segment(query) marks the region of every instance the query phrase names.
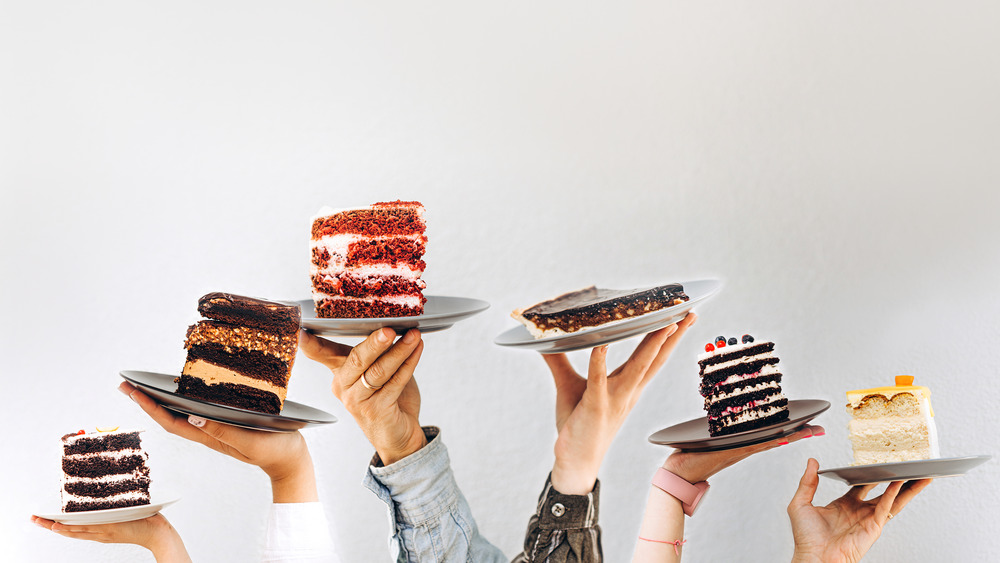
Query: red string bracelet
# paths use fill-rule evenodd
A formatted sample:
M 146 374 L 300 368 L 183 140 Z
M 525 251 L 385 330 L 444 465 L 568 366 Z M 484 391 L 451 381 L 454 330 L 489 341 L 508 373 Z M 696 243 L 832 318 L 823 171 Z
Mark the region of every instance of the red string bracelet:
M 639 539 L 645 541 L 667 544 L 673 545 L 674 549 L 676 555 L 679 555 L 679 547 L 686 543 L 687 540 L 681 540 L 667 541 L 651 539 L 645 538 L 640 536 Z

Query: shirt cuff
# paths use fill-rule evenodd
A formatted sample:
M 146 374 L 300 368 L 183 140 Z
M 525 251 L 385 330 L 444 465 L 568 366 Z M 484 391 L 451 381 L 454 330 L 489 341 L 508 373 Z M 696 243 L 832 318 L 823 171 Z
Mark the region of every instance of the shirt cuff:
M 439 516 L 457 504 L 459 496 L 458 487 L 450 468 L 450 459 L 442 440 L 438 439 L 441 430 L 435 427 L 422 427 L 428 442 L 425 447 L 396 462 L 384 467 L 377 453 L 373 458 L 364 480 L 364 485 L 388 505 L 395 522 L 412 527 L 416 527 Z
M 266 545 L 263 558 L 263 562 L 306 561 L 326 562 L 338 561 L 323 508 L 320 502 L 308 502 L 304 503 L 275 503 L 271 505 L 267 528 Z
M 564 530 L 590 528 L 597 525 L 598 517 L 600 482 L 595 480 L 594 490 L 585 495 L 568 495 L 560 493 L 551 486 L 551 474 L 546 482 L 545 487 L 540 497 L 537 510 L 539 528 L 545 530 Z

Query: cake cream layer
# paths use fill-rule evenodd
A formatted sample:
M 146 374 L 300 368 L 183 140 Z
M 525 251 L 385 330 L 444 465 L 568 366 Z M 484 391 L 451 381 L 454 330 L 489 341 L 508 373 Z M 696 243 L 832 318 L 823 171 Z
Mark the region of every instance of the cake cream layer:
M 347 297 L 379 297 L 393 295 L 403 295 L 412 294 L 419 295 L 426 286 L 425 282 L 419 278 L 374 276 L 359 276 L 348 274 L 319 274 L 311 277 L 314 292 L 329 295 L 337 295 Z
M 421 295 L 385 296 L 361 298 L 334 296 L 314 291 L 313 295 L 316 306 L 317 315 L 321 318 L 382 318 L 412 316 L 420 315 L 423 311 L 423 305 L 427 300 Z
M 710 422 L 721 423 L 728 426 L 765 418 L 783 411 L 787 412 L 787 399 L 783 399 L 775 403 L 764 406 L 748 408 L 737 412 L 713 418 L 710 418 Z
M 148 475 L 148 469 L 144 469 L 127 474 L 108 475 L 96 478 L 69 477 L 64 475 L 62 486 L 64 494 L 88 497 L 105 497 L 130 491 L 147 491 L 151 481 Z
M 146 505 L 150 503 L 150 497 L 148 492 L 144 491 L 136 491 L 132 492 L 119 494 L 101 498 L 91 497 L 83 497 L 72 495 L 66 495 L 62 501 L 62 508 L 63 512 L 80 512 Z
M 402 307 L 409 307 L 413 308 L 422 306 L 426 299 L 419 295 L 392 295 L 382 296 L 352 297 L 336 295 L 332 295 L 320 292 L 314 291 L 313 296 L 316 301 L 324 300 L 344 302 L 375 304 L 384 304 Z
M 426 225 L 423 219 L 424 207 L 418 202 L 398 202 L 381 202 L 365 207 L 336 210 L 325 208 L 313 219 L 311 232 L 313 240 L 338 233 L 354 233 L 373 237 L 395 235 L 424 234 Z
M 780 384 L 782 374 L 774 364 L 762 366 L 759 370 L 747 373 L 739 372 L 715 377 L 703 378 L 698 391 L 706 398 L 723 394 L 769 382 Z
M 719 372 L 730 371 L 734 367 L 757 362 L 764 364 L 777 363 L 768 361 L 777 359 L 772 342 L 754 342 L 742 345 L 727 346 L 718 351 L 699 355 L 699 373 L 703 375 L 709 375 Z
M 284 402 L 277 394 L 254 387 L 240 384 L 224 383 L 208 384 L 200 378 L 187 375 L 183 375 L 176 380 L 178 384 L 177 392 L 186 396 L 201 399 L 209 402 L 271 414 L 280 414 Z
M 758 408 L 769 408 L 773 406 L 787 405 L 787 400 L 780 391 L 765 390 L 749 393 L 744 393 L 723 401 L 715 401 L 706 406 L 709 419 L 729 417 Z
M 237 348 L 230 348 L 229 352 L 223 344 L 212 342 L 191 346 L 188 350 L 185 370 L 191 369 L 188 365 L 197 362 L 217 366 L 251 379 L 286 388 L 292 365 L 276 356 L 253 350 Z M 197 375 L 188 371 L 183 371 L 189 375 Z
M 145 466 L 148 455 L 142 450 L 121 450 L 121 451 L 63 456 L 62 462 L 63 472 L 68 476 L 89 477 L 93 478 L 109 474 L 124 474 L 131 473 Z
M 773 409 L 765 416 L 759 416 L 755 418 L 749 418 L 736 422 L 730 422 L 723 419 L 709 420 L 709 426 L 710 435 L 717 436 L 728 435 L 764 427 L 779 423 L 788 419 L 789 414 L 787 409 Z
M 755 384 L 751 383 L 748 385 L 738 387 L 731 391 L 722 393 L 713 394 L 709 396 L 710 401 L 717 403 L 745 395 L 756 393 L 761 391 L 772 390 L 776 393 L 780 393 L 780 382 L 771 380 Z
M 202 379 L 206 385 L 213 385 L 224 384 L 241 385 L 258 389 L 262 391 L 276 395 L 282 403 L 285 399 L 287 394 L 287 387 L 283 384 L 281 385 L 223 367 L 201 359 L 186 362 L 181 374 Z M 288 383 L 286 378 L 282 383 Z
M 332 268 L 357 267 L 372 264 L 387 264 L 420 271 L 424 270 L 424 263 L 421 259 L 426 250 L 427 237 L 422 234 L 399 236 L 368 237 L 359 234 L 350 233 L 325 236 L 311 241 L 312 266 L 320 271 Z

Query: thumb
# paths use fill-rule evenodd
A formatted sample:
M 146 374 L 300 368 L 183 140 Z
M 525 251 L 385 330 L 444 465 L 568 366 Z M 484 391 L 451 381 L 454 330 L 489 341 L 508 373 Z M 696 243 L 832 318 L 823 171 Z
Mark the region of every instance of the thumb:
M 339 368 L 344 362 L 351 351 L 350 347 L 320 338 L 304 330 L 300 330 L 298 334 L 298 339 L 299 349 L 310 359 L 318 362 L 331 369 Z
M 819 482 L 818 472 L 819 465 L 817 460 L 810 458 L 807 463 L 807 467 L 800 481 L 798 488 L 789 505 L 789 512 L 793 509 L 812 504 Z

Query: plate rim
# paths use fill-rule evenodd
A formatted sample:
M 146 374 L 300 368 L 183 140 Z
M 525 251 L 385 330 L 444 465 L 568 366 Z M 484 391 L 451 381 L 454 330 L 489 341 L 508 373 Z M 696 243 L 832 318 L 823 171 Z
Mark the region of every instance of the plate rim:
M 902 462 L 890 462 L 875 464 L 852 465 L 818 470 L 817 474 L 830 473 L 847 470 L 863 470 L 873 468 L 878 468 L 906 466 L 912 465 L 916 463 L 934 463 L 945 462 L 970 461 L 980 459 L 985 463 L 994 456 L 987 454 L 952 457 L 943 457 L 904 461 Z
M 65 521 L 53 517 L 57 516 L 62 517 L 77 515 L 106 515 L 121 514 L 131 511 L 138 511 L 157 507 L 155 511 L 146 518 L 160 512 L 163 509 L 181 500 L 181 496 L 167 495 L 161 496 L 168 496 L 170 500 L 155 503 L 151 502 L 147 504 L 128 507 L 122 507 L 90 511 L 66 512 L 48 513 L 44 514 L 37 512 L 32 513 L 33 516 L 61 523 Z M 72 525 L 94 525 L 126 522 L 141 519 L 143 518 L 136 518 L 128 520 L 115 520 L 108 522 L 95 522 L 87 524 L 69 524 Z
M 764 427 L 726 435 L 694 440 L 666 442 L 653 441 L 653 436 L 666 430 L 682 425 L 706 419 L 707 415 L 691 419 L 662 428 L 650 434 L 647 440 L 654 445 L 669 447 L 685 451 L 700 452 L 723 451 L 757 444 L 793 434 L 803 426 L 831 408 L 832 404 L 824 399 L 790 399 L 788 404 L 806 402 L 826 403 L 824 406 L 817 405 L 818 410 L 813 411 L 801 416 Z M 771 428 L 776 428 L 785 425 L 795 425 L 780 433 L 784 436 L 774 435 L 765 438 L 752 438 L 748 440 L 734 442 L 719 446 L 704 446 L 705 442 L 713 440 L 723 441 L 729 439 L 749 436 Z
M 209 402 L 201 399 L 179 395 L 174 391 L 170 391 L 137 381 L 125 374 L 133 372 L 138 372 L 171 378 L 178 377 L 178 375 L 142 370 L 120 370 L 119 375 L 131 384 L 143 387 L 151 387 L 157 391 L 188 401 L 233 411 L 242 414 L 246 414 L 254 416 L 277 417 L 295 423 L 303 423 L 307 425 L 324 424 L 332 424 L 339 421 L 336 416 L 321 409 L 286 399 L 284 403 L 290 403 L 294 405 L 314 410 L 325 414 L 330 417 L 330 421 L 301 418 L 279 414 L 275 415 Z M 209 415 L 208 417 L 217 422 L 229 424 L 231 422 L 218 420 L 219 417 L 213 417 Z M 278 429 L 268 428 L 268 430 L 284 432 L 290 432 L 296 430 Z M 166 408 L 165 404 L 153 397 L 157 403 Z M 199 413 L 195 416 L 206 416 Z

